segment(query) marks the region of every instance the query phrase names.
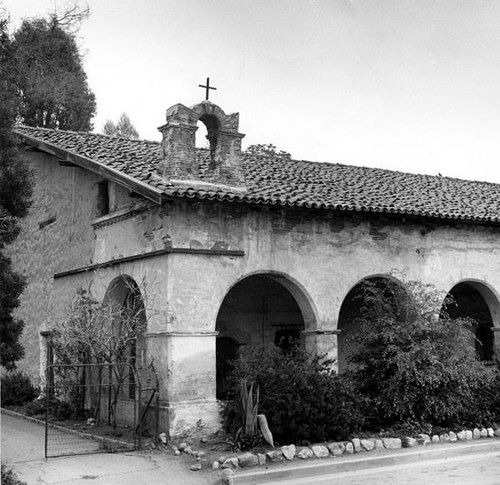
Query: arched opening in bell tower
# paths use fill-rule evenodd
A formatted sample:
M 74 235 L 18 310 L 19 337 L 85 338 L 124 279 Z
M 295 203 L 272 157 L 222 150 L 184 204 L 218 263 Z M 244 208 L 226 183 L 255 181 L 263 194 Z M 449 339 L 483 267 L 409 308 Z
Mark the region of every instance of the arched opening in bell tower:
M 214 163 L 216 150 L 219 142 L 220 126 L 220 121 L 215 115 L 209 114 L 204 114 L 199 118 L 198 125 L 198 129 L 196 133 L 196 148 L 208 149 L 210 153 L 210 159 L 212 163 Z

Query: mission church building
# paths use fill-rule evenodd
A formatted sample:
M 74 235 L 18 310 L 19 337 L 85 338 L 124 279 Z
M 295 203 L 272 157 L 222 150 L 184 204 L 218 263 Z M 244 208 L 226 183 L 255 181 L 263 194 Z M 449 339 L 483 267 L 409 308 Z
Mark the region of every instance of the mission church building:
M 160 142 L 117 138 L 102 135 L 17 126 L 24 155 L 34 172 L 34 203 L 16 242 L 8 249 L 15 266 L 29 281 L 16 316 L 27 322 L 23 335 L 26 356 L 20 367 L 35 375 L 45 373 L 47 343 L 44 335 L 68 312 L 70 300 L 79 288 L 92 284 L 92 294 L 102 302 L 114 299 L 124 304 L 130 283 L 140 289 L 147 285 L 147 329 L 139 339 L 137 359 L 142 366 L 153 361 L 159 378 L 162 427 L 172 436 L 213 431 L 220 427 L 219 402 L 227 391 L 227 364 L 243 345 L 284 345 L 292 339 L 301 340 L 308 350 L 331 356 L 341 372 L 347 365 L 346 337 L 358 331 L 354 322 L 359 303 L 354 296 L 363 281 L 397 280 L 390 270 L 402 270 L 408 279 L 431 284 L 455 297 L 454 316 L 471 316 L 476 322 L 476 347 L 482 360 L 493 361 L 500 352 L 500 185 L 355 166 L 304 161 L 242 152 L 238 114 L 228 114 L 209 100 L 190 107 L 178 103 L 167 110 Z M 195 148 L 195 130 L 206 128 L 209 149 Z

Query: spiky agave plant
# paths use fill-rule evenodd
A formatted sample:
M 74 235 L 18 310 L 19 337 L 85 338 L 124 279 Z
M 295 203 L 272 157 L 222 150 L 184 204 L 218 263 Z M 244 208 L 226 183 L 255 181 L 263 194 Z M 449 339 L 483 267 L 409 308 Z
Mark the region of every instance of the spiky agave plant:
M 238 431 L 236 435 L 236 441 L 241 449 L 248 449 L 258 445 L 261 440 L 261 435 L 274 449 L 274 444 L 272 434 L 269 428 L 266 417 L 262 414 L 258 415 L 259 395 L 259 387 L 254 391 L 253 382 L 249 385 L 246 380 L 242 380 L 241 385 L 241 404 L 243 425 Z M 258 426 L 260 429 L 260 434 L 258 431 Z

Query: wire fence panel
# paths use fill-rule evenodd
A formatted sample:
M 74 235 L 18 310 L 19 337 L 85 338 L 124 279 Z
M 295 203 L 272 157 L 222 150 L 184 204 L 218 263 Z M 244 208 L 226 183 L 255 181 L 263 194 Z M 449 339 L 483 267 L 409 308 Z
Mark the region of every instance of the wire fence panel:
M 104 444 L 90 435 L 86 436 L 82 433 L 72 431 L 68 429 L 62 428 L 49 424 L 48 429 L 46 429 L 46 458 L 50 457 L 65 456 L 71 454 L 82 454 L 99 452 L 105 450 Z
M 154 400 L 157 409 L 158 399 L 158 382 L 153 367 L 138 372 L 130 363 L 117 363 L 113 364 L 59 364 L 49 365 L 46 370 L 45 458 L 76 454 L 123 451 L 141 448 L 144 431 L 153 429 L 155 440 L 158 435 L 158 415 L 154 413 L 151 404 Z M 146 384 L 144 389 L 141 380 Z

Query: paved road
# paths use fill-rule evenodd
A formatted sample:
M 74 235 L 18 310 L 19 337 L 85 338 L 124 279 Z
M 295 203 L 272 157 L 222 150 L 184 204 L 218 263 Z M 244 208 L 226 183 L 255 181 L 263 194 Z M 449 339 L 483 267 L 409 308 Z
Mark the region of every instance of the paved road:
M 500 451 L 489 453 L 483 453 L 476 455 L 456 457 L 445 459 L 423 461 L 401 465 L 381 467 L 373 469 L 340 473 L 334 473 L 319 477 L 311 477 L 299 479 L 279 480 L 270 482 L 262 481 L 260 485 L 327 485 L 331 484 L 356 485 L 368 483 L 374 485 L 500 485 Z
M 133 452 L 127 453 L 103 453 L 44 459 L 44 427 L 37 424 L 1 413 L 1 442 L 2 462 L 13 468 L 20 479 L 31 485 L 41 483 L 49 485 L 124 485 L 161 484 L 184 485 L 205 485 L 214 484 L 219 477 L 215 474 L 208 471 L 193 472 L 188 469 L 193 460 L 186 457 L 175 457 L 164 452 L 150 453 Z M 82 446 L 88 446 L 88 440 L 82 439 Z

